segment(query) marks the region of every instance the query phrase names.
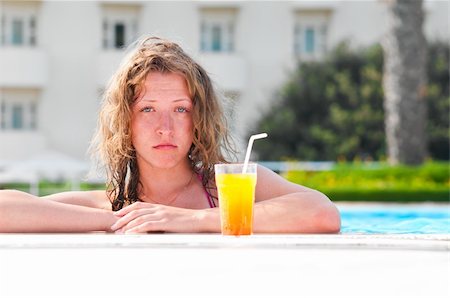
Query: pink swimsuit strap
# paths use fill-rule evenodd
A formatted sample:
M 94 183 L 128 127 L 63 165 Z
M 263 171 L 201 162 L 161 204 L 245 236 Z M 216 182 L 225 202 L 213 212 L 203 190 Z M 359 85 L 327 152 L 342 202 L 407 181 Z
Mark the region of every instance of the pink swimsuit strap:
M 214 201 L 211 196 L 207 191 L 204 185 L 203 188 L 203 189 L 209 204 L 210 208 L 215 208 L 216 206 Z M 202 181 L 202 176 L 201 174 L 197 174 L 197 176 L 201 183 L 203 180 Z M 203 183 L 202 184 L 203 186 Z

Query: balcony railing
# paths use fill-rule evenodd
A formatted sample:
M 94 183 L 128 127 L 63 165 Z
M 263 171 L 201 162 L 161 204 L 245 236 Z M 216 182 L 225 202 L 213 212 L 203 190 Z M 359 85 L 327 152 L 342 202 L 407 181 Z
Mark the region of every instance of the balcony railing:
M 44 51 L 38 48 L 6 47 L 0 47 L 0 87 L 27 87 L 42 88 L 47 84 L 48 76 L 48 67 L 47 56 Z

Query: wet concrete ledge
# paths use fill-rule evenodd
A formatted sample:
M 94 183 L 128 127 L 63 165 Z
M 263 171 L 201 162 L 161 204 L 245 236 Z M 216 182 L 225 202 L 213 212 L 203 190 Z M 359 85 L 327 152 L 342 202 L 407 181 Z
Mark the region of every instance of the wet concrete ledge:
M 220 248 L 285 249 L 317 248 L 328 249 L 389 249 L 412 250 L 450 251 L 450 234 L 444 234 L 333 234 L 329 235 L 315 234 L 275 234 L 259 234 L 248 236 L 223 236 L 219 234 L 169 234 L 119 235 L 99 233 L 88 233 L 84 234 L 0 234 L 0 249 L 43 248 L 174 248 L 188 249 L 203 248 L 209 249 Z
M 343 297 L 347 298 L 388 297 L 421 298 L 450 297 L 450 264 L 449 235 L 364 235 L 354 234 L 332 235 L 254 235 L 247 237 L 227 237 L 216 234 L 170 234 L 120 235 L 93 233 L 89 234 L 0 234 L 0 298 L 33 297 L 59 298 L 70 297 L 140 297 L 272 297 L 276 298 L 291 297 Z

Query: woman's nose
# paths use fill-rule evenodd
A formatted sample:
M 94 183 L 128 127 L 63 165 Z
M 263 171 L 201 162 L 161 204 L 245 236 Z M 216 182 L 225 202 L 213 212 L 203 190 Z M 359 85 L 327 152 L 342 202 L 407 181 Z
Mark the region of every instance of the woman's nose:
M 173 122 L 171 116 L 169 112 L 165 112 L 160 115 L 159 123 L 157 129 L 157 133 L 161 135 L 164 135 L 171 134 L 173 130 Z

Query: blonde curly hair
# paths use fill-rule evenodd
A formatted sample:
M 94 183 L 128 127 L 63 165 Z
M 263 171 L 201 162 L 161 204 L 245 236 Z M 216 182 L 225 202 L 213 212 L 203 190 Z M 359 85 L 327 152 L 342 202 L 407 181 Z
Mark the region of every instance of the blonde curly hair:
M 142 89 L 145 78 L 150 71 L 181 74 L 186 80 L 193 104 L 193 137 L 192 144 L 187 157 L 191 162 L 194 171 L 202 176 L 202 184 L 208 191 L 215 186 L 210 182 L 214 180 L 214 164 L 227 162 L 221 151 L 234 152 L 226 125 L 226 121 L 221 106 L 210 79 L 205 70 L 183 51 L 181 47 L 174 42 L 156 37 L 144 37 L 134 43 L 117 71 L 111 79 L 105 91 L 99 115 L 97 131 L 94 137 L 91 149 L 105 169 L 107 174 L 107 193 L 112 205 L 112 210 L 119 210 L 126 204 L 130 204 L 139 200 L 138 188 L 140 183 L 139 174 L 135 152 L 131 139 L 131 107 Z

